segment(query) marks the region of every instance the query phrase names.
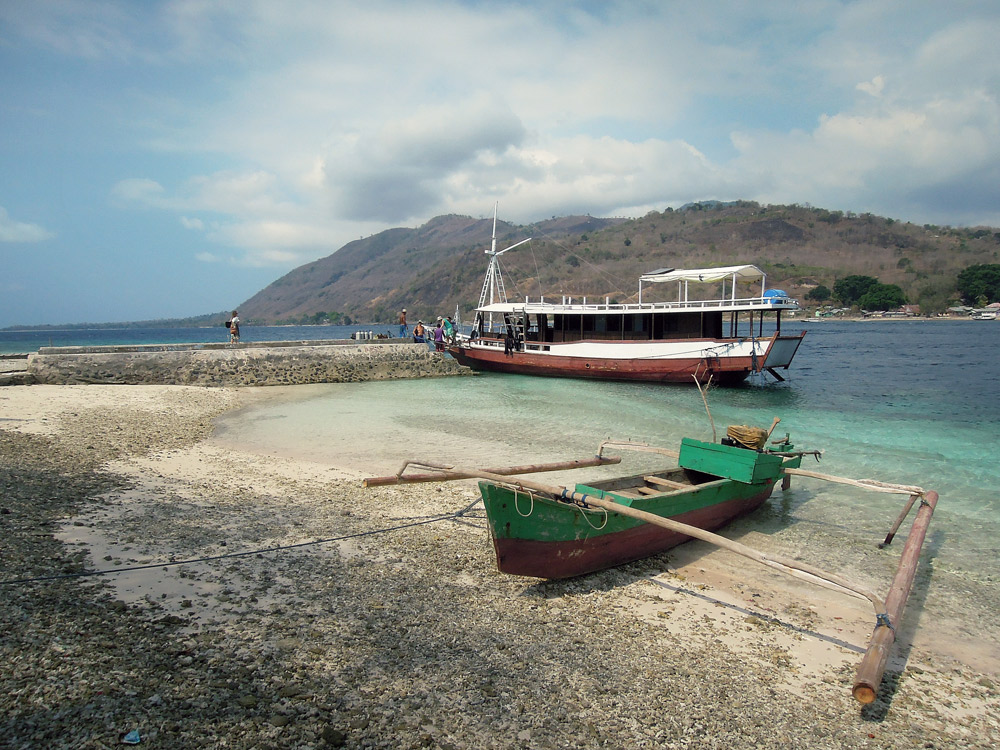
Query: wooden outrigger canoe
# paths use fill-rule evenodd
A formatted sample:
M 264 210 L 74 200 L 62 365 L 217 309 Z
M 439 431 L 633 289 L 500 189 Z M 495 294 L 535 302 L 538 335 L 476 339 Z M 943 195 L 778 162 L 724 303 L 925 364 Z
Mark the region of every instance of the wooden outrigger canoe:
M 816 451 L 795 451 L 786 439 L 777 449 L 759 450 L 683 439 L 680 453 L 633 443 L 605 443 L 591 459 L 482 470 L 407 460 L 395 475 L 366 479 L 363 486 L 478 478 L 500 571 L 549 578 L 564 578 L 647 557 L 695 537 L 797 577 L 868 599 L 875 609 L 876 623 L 869 646 L 857 672 L 851 695 L 862 704 L 874 702 L 915 575 L 925 537 L 939 494 L 919 487 L 843 478 L 800 469 L 801 457 Z M 785 489 L 791 476 L 801 476 L 847 484 L 870 490 L 910 496 L 880 548 L 888 545 L 918 499 L 919 507 L 886 599 L 840 576 L 797 561 L 759 552 L 712 532 L 735 518 L 756 509 L 769 497 L 779 477 Z M 516 475 L 620 462 L 620 458 L 601 455 L 608 444 L 677 456 L 677 469 L 566 487 L 542 484 Z M 404 474 L 410 466 L 421 466 L 433 471 L 411 477 Z
M 567 503 L 560 497 L 487 480 L 479 483 L 500 572 L 549 579 L 567 578 L 598 571 L 658 554 L 690 539 L 686 534 L 642 521 L 592 501 L 603 500 L 707 530 L 720 529 L 736 518 L 758 509 L 770 496 L 785 466 L 798 467 L 801 456 L 761 452 L 684 438 L 679 454 L 677 469 L 576 485 L 572 492 L 581 498 L 579 503 Z

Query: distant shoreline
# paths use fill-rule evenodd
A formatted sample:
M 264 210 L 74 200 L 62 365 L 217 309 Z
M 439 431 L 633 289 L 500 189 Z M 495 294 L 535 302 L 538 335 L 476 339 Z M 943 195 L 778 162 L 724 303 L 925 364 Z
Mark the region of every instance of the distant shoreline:
M 983 321 L 976 321 L 970 317 L 961 318 L 957 317 L 923 317 L 919 316 L 901 317 L 878 317 L 870 316 L 866 317 L 856 316 L 839 316 L 835 317 L 798 317 L 790 319 L 799 322 L 917 322 L 985 322 Z

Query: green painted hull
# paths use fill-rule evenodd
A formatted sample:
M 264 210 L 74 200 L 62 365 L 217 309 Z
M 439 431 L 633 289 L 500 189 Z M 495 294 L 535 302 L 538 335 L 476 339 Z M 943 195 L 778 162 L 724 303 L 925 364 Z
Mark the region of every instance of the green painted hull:
M 514 490 L 510 487 L 483 480 L 479 483 L 501 572 L 545 578 L 565 578 L 592 572 L 657 554 L 687 540 L 687 536 L 598 508 L 584 508 L 538 494 Z M 718 529 L 739 516 L 756 510 L 770 495 L 782 474 L 782 466 L 798 466 L 799 459 L 684 439 L 678 469 L 575 486 L 576 492 L 605 499 L 708 530 Z

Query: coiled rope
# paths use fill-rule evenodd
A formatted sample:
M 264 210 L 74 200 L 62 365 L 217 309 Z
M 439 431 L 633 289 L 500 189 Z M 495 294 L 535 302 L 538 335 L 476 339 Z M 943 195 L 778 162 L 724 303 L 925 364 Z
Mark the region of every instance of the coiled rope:
M 760 450 L 765 446 L 768 435 L 768 431 L 762 428 L 744 425 L 730 425 L 727 429 L 727 436 L 734 440 L 741 445 L 752 450 Z

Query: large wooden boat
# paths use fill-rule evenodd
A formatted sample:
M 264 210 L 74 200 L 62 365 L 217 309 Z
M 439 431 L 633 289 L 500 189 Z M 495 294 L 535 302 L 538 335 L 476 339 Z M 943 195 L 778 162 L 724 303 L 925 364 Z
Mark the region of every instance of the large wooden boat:
M 624 303 L 563 297 L 557 302 L 543 298 L 508 301 L 498 257 L 526 240 L 500 251 L 496 251 L 495 217 L 489 264 L 471 332 L 459 334 L 448 350 L 462 364 L 474 369 L 534 375 L 654 382 L 708 382 L 736 385 L 753 373 L 767 372 L 782 381 L 779 369 L 787 370 L 806 332 L 782 334 L 782 312 L 799 310 L 798 303 L 779 290 L 767 289 L 765 272 L 752 264 L 700 269 L 661 269 L 640 276 L 637 301 Z M 721 295 L 712 299 L 696 299 L 689 294 L 692 284 L 721 284 Z M 676 283 L 676 294 L 668 301 L 650 301 L 649 285 Z M 765 318 L 775 322 L 765 332 Z M 753 294 L 746 289 L 746 281 L 754 284 Z
M 798 467 L 802 457 L 785 444 L 780 452 L 766 452 L 684 438 L 681 444 L 677 469 L 576 485 L 572 494 L 576 502 L 567 502 L 564 496 L 526 490 L 508 482 L 483 481 L 479 483 L 500 572 L 551 579 L 573 577 L 648 557 L 687 541 L 691 537 L 602 507 L 589 505 L 587 500 L 606 500 L 706 530 L 719 529 L 737 517 L 752 512 L 767 500 L 784 469 Z

